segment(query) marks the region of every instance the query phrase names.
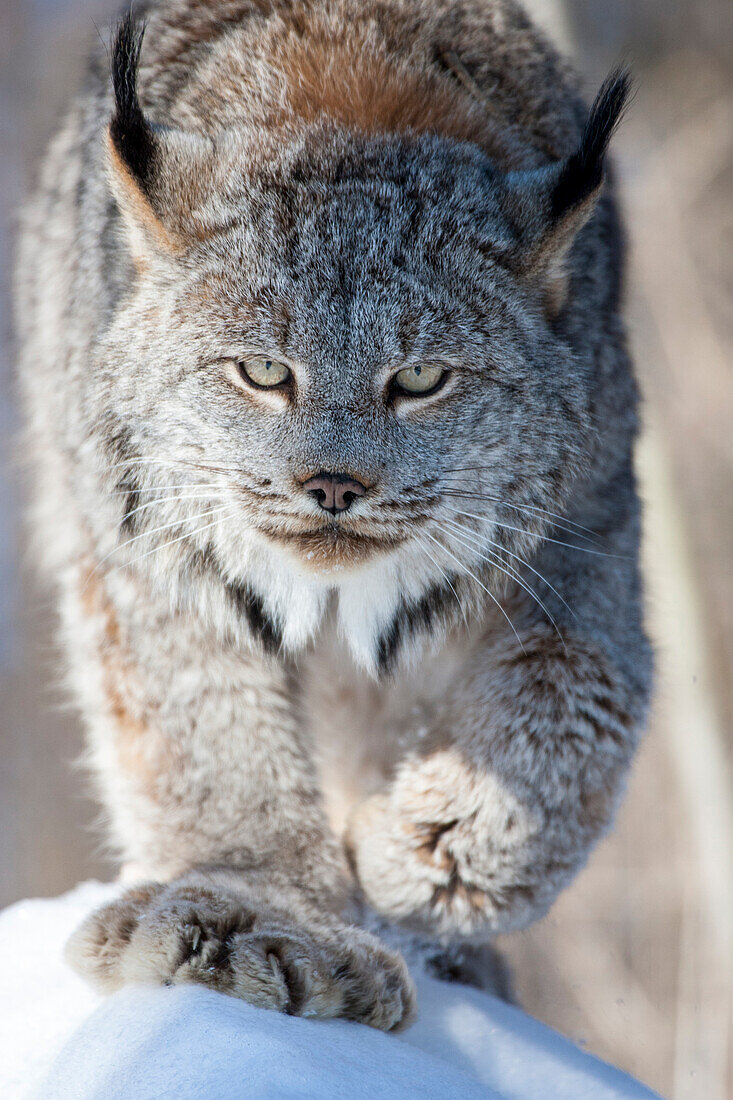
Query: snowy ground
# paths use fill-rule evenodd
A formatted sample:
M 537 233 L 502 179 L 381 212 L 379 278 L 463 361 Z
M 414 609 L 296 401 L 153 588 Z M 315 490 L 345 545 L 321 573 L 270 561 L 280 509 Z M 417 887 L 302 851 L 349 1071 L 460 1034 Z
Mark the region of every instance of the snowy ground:
M 519 1010 L 475 990 L 417 975 L 420 1017 L 410 1030 L 396 1037 L 343 1021 L 311 1021 L 279 1015 L 198 987 L 131 987 L 105 1000 L 94 993 L 64 965 L 61 952 L 67 936 L 91 908 L 115 895 L 116 888 L 88 882 L 60 899 L 23 901 L 0 913 L 0 936 L 5 958 L 0 975 L 0 1094 L 5 1100 L 150 1100 L 232 1100 L 246 1096 L 264 1100 L 314 1097 L 320 1100 L 429 1100 L 489 1098 L 496 1100 L 649 1100 L 654 1094 L 621 1072 L 597 1060 Z

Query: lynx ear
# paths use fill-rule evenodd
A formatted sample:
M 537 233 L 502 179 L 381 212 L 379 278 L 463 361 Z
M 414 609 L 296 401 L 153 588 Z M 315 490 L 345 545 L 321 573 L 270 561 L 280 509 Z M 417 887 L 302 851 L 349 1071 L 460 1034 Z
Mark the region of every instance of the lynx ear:
M 200 135 L 152 125 L 145 116 L 138 98 L 137 81 L 144 26 L 137 26 L 130 12 L 120 23 L 112 49 L 112 77 L 115 107 L 107 132 L 108 161 L 111 186 L 124 218 L 135 259 L 144 259 L 153 252 L 182 253 L 188 245 L 191 213 L 204 201 L 204 160 L 212 158 L 209 141 Z
M 545 288 L 548 312 L 557 312 L 562 304 L 565 291 L 565 261 L 574 237 L 591 215 L 602 190 L 605 157 L 610 140 L 627 103 L 631 84 L 629 72 L 617 69 L 603 84 L 590 110 L 578 148 L 569 158 L 549 167 L 535 170 L 511 172 L 505 178 L 504 207 L 518 235 L 512 266 L 521 273 L 540 282 Z

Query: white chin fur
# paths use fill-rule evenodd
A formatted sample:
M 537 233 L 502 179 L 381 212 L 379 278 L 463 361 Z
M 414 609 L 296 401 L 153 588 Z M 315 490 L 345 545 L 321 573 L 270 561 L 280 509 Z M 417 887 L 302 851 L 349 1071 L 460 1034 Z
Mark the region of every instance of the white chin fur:
M 289 553 L 270 544 L 251 555 L 248 565 L 248 580 L 263 600 L 267 612 L 281 627 L 284 648 L 293 656 L 302 650 L 317 634 L 331 597 L 335 598 L 339 632 L 359 665 L 372 674 L 377 672 L 379 640 L 390 627 L 403 599 L 416 600 L 440 576 L 425 556 L 415 547 L 379 557 L 355 569 L 336 574 L 332 573 L 317 574 L 303 566 Z
M 291 555 L 271 544 L 257 549 L 249 558 L 247 570 L 247 580 L 261 597 L 268 615 L 281 627 L 284 650 L 293 655 L 302 650 L 316 634 L 321 624 L 328 600 L 330 585 L 323 579 L 300 568 Z

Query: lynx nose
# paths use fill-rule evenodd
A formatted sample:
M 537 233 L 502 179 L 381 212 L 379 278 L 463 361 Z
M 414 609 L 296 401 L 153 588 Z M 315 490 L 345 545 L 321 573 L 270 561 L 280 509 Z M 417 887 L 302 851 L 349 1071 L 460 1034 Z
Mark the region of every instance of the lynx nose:
M 304 483 L 303 487 L 305 491 L 315 499 L 321 508 L 334 514 L 347 511 L 355 499 L 364 495 L 367 488 L 359 481 L 340 474 L 321 472 Z

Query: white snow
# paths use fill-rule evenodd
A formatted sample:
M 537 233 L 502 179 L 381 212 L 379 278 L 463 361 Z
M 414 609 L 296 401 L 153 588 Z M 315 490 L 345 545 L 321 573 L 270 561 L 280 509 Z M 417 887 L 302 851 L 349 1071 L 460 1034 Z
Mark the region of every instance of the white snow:
M 641 1100 L 655 1095 L 619 1071 L 595 1059 L 522 1012 L 478 991 L 416 974 L 421 1014 L 415 1026 L 397 1037 L 344 1021 L 303 1020 L 268 1012 L 199 987 L 129 987 L 107 1000 L 95 994 L 62 962 L 62 948 L 66 938 L 91 908 L 113 897 L 119 888 L 87 882 L 60 899 L 23 901 L 0 913 L 3 963 L 0 974 L 0 1094 L 3 1100 L 166 1100 L 210 1100 L 310 1098 L 321 1100 L 440 1100 L 450 1097 L 508 1100 Z

